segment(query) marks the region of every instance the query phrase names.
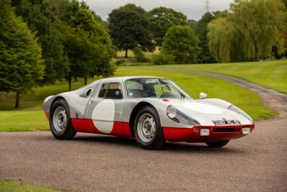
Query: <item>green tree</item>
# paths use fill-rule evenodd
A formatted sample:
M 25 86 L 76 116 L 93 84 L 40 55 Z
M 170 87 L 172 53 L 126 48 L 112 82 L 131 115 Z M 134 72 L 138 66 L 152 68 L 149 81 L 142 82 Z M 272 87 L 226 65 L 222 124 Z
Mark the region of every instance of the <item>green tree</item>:
M 71 84 L 72 78 L 77 78 L 81 77 L 85 78 L 85 85 L 86 83 L 86 78 L 89 77 L 100 76 L 107 77 L 113 75 L 115 69 L 110 63 L 113 56 L 112 44 L 110 38 L 101 25 L 96 22 L 92 17 L 88 25 L 84 25 L 85 22 L 77 26 L 73 27 L 64 22 L 57 20 L 55 23 L 55 25 L 60 32 L 65 54 L 69 57 L 70 65 L 71 70 L 67 78 L 69 82 L 69 90 L 71 90 Z M 74 16 L 75 21 L 82 20 L 76 16 Z M 81 12 L 79 15 L 83 15 Z M 83 17 L 87 18 L 88 16 Z M 88 12 L 84 11 L 88 14 Z
M 223 18 L 219 17 L 213 21 L 208 24 L 208 28 L 209 32 L 208 33 L 209 47 L 211 52 L 215 57 L 218 62 L 233 62 L 238 61 L 236 62 L 241 62 L 246 60 L 246 55 L 245 50 L 242 43 L 244 40 L 243 36 L 234 28 L 232 22 L 229 21 L 225 18 Z
M 38 38 L 38 44 L 40 44 L 42 48 L 42 55 L 44 60 L 45 70 L 45 74 L 44 78 L 40 82 L 43 84 L 54 84 L 58 80 L 62 80 L 68 74 L 69 70 L 68 58 L 63 53 L 63 46 L 59 40 L 58 31 L 53 27 L 52 22 L 55 18 L 53 14 L 52 8 L 49 3 L 45 2 L 42 0 L 20 0 L 22 1 L 13 0 L 13 5 L 15 5 L 15 12 L 17 16 L 22 16 L 23 21 L 27 22 L 27 24 L 31 31 L 36 33 L 36 37 Z
M 228 14 L 228 11 L 226 10 L 222 11 L 218 11 L 212 12 L 214 16 L 214 17 L 219 18 L 217 17 L 226 18 Z
M 85 74 L 83 77 L 86 85 L 87 81 L 87 77 L 92 77 L 95 75 L 99 75 L 99 71 L 100 71 L 105 68 L 108 69 L 112 69 L 109 62 L 113 56 L 112 44 L 109 36 L 102 25 L 98 22 L 96 20 L 94 16 L 90 11 L 86 9 L 80 8 L 73 18 L 71 18 L 70 22 L 71 26 L 77 29 L 76 31 L 83 30 L 87 32 L 88 32 L 89 36 L 88 37 L 91 41 L 91 42 L 99 44 L 104 47 L 106 47 L 103 49 L 107 52 L 102 52 L 101 55 L 95 54 L 97 55 L 94 55 L 99 57 L 94 57 L 94 60 L 89 60 L 89 62 L 91 62 L 90 68 L 85 69 L 89 71 L 89 73 L 82 73 Z M 98 66 L 100 64 L 102 65 L 102 69 L 99 69 Z
M 195 28 L 194 30 L 196 35 L 198 35 L 202 30 L 202 29 L 208 25 L 208 23 L 214 19 L 214 17 L 210 12 L 206 12 L 202 17 L 196 24 L 194 28 Z
M 65 3 L 65 11 L 60 15 L 60 19 L 63 21 L 68 22 L 72 19 L 71 18 L 75 16 L 80 9 L 86 9 L 90 11 L 94 17 L 96 21 L 101 22 L 102 20 L 100 16 L 96 15 L 96 13 L 92 10 L 90 10 L 89 6 L 84 2 L 86 1 L 70 0 L 66 0 Z
M 282 47 L 279 39 L 278 38 L 282 32 L 282 20 L 284 5 L 278 0 L 252 0 L 248 1 L 242 0 L 234 0 L 236 1 L 230 5 L 231 14 L 229 12 L 227 18 L 219 18 L 211 22 L 208 27 L 209 31 L 208 35 L 210 42 L 210 49 L 219 62 L 227 62 L 232 61 L 232 58 L 237 58 L 237 61 L 243 61 L 250 58 L 254 58 L 254 60 L 262 59 L 269 56 L 272 51 L 272 46 L 276 44 Z
M 198 56 L 198 63 L 216 63 L 216 59 L 214 57 L 211 53 L 208 44 L 208 36 L 207 38 L 208 30 L 207 25 L 206 25 L 204 26 L 203 26 L 201 31 L 198 36 L 199 40 L 200 40 L 199 44 L 198 44 L 201 49 L 201 53 Z
M 195 26 L 196 28 L 197 21 L 193 20 L 188 20 L 188 25 L 189 25 L 191 29 L 195 31 Z
M 192 29 L 187 25 L 183 26 L 172 26 L 167 32 L 164 38 L 163 45 L 162 43 L 163 52 L 171 55 L 175 56 L 175 62 L 180 63 L 196 63 L 198 55 L 199 54 L 201 50 L 198 45 L 199 40 Z
M 127 51 L 125 57 L 128 58 L 128 50 L 132 50 L 138 46 L 144 51 L 153 51 L 155 47 L 152 41 L 152 35 L 149 29 L 149 22 L 145 16 L 136 12 L 126 8 L 122 8 L 120 9 L 116 9 L 111 12 L 108 19 L 109 23 L 110 34 L 112 39 L 113 44 L 117 46 L 121 50 Z
M 44 68 L 43 61 L 41 58 L 41 47 L 37 43 L 35 36 L 29 29 L 20 17 L 16 17 L 14 10 L 10 5 L 12 1 L 8 0 L 1 0 L 0 3 L 0 91 L 11 92 L 16 92 L 16 103 L 15 108 L 19 108 L 19 101 L 20 93 L 30 90 L 38 85 L 37 81 L 42 79 L 44 75 Z
M 198 37 L 200 41 L 199 44 L 199 46 L 201 49 L 202 50 L 198 57 L 198 62 L 201 63 L 212 63 L 216 62 L 215 58 L 214 57 L 211 53 L 208 46 L 208 37 L 207 39 L 208 30 L 207 25 L 208 27 L 208 23 L 214 19 L 214 17 L 210 12 L 206 12 L 202 17 L 196 24 L 194 28 L 195 28 L 195 33 Z
M 170 8 L 160 7 L 154 9 L 150 11 L 146 14 L 149 19 L 150 24 L 150 28 L 157 46 L 161 46 L 163 41 L 163 39 L 166 33 L 171 26 L 177 25 L 181 25 L 183 26 L 187 24 L 187 18 L 183 13 L 179 12 L 177 12 Z
M 143 15 L 147 12 L 140 6 L 136 6 L 135 4 L 129 3 L 125 5 L 120 7 L 120 9 L 123 8 L 127 8 L 136 12 L 140 14 L 144 14 Z

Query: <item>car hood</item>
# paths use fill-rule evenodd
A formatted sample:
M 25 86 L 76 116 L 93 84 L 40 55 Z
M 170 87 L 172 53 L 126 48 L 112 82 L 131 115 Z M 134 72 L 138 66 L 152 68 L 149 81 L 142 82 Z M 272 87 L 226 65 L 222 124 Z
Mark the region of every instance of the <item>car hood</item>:
M 168 103 L 187 115 L 192 118 L 199 122 L 202 125 L 210 126 L 214 126 L 214 122 L 213 121 L 226 119 L 227 120 L 239 120 L 241 125 L 246 124 L 251 124 L 254 122 L 252 122 L 248 119 L 242 115 L 235 112 L 227 108 L 231 105 L 231 104 L 225 101 L 217 99 L 203 99 L 199 100 L 189 99 L 182 100 L 178 99 L 169 99 Z

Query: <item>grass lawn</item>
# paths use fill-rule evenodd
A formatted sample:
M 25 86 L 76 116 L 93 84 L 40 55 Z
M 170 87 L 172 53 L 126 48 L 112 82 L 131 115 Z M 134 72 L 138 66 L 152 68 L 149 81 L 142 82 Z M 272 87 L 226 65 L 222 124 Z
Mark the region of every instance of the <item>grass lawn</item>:
M 209 72 L 223 74 L 240 78 L 256 84 L 262 85 L 262 86 L 273 89 L 283 92 L 287 93 L 287 60 L 277 60 L 275 61 L 251 62 L 239 63 L 235 63 L 213 64 L 199 64 L 179 65 L 175 65 L 157 66 L 160 67 L 182 69 Z
M 58 190 L 52 190 L 44 188 L 31 186 L 32 185 L 24 185 L 14 182 L 6 182 L 2 180 L 0 180 L 0 191 L 3 192 L 61 192 Z
M 153 55 L 161 53 L 160 52 L 160 50 L 158 48 L 157 46 L 154 52 L 144 52 L 146 57 L 149 58 L 151 58 Z M 125 56 L 125 51 L 118 51 L 117 53 L 117 57 L 120 58 L 126 57 Z M 134 54 L 132 50 L 128 50 L 128 57 L 130 58 L 134 58 Z
M 147 75 L 165 77 L 171 79 L 188 94 L 193 98 L 198 99 L 200 92 L 204 92 L 208 94 L 208 98 L 219 98 L 231 102 L 244 110 L 255 120 L 270 118 L 276 116 L 277 113 L 263 104 L 261 99 L 257 94 L 227 82 L 212 77 L 178 72 L 173 72 L 158 70 L 127 68 L 118 68 L 116 76 Z M 14 103 L 14 98 L 5 97 L 3 92 L 2 94 L 0 105 L 0 131 L 22 131 L 45 130 L 49 130 L 49 125 L 42 109 L 43 100 L 48 96 L 57 94 L 68 90 L 68 82 L 60 82 L 55 85 L 38 88 L 34 91 L 38 92 L 35 96 L 31 94 L 22 96 L 20 102 L 20 109 L 18 110 L 13 109 Z M 82 80 L 72 83 L 73 90 L 82 86 Z M 90 79 L 89 82 L 94 81 Z

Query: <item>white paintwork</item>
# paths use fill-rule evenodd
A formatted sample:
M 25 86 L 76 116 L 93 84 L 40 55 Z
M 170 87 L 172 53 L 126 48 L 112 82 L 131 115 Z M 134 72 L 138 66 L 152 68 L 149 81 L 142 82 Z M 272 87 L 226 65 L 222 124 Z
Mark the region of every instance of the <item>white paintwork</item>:
M 92 117 L 95 127 L 100 131 L 107 134 L 111 133 L 112 129 L 113 129 L 115 112 L 115 104 L 113 100 L 109 99 L 105 99 L 96 105 L 95 109 L 93 110 Z
M 202 113 L 209 114 L 221 114 L 223 112 L 222 109 L 221 109 L 217 107 L 206 104 L 200 103 L 189 102 L 187 103 L 183 103 L 183 106 L 186 108 L 190 109 L 190 110 Z

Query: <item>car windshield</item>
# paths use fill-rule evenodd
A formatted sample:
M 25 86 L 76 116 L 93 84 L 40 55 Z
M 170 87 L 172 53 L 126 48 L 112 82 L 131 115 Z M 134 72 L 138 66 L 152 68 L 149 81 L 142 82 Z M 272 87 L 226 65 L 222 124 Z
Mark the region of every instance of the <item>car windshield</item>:
M 190 98 L 190 96 L 188 95 L 183 91 L 174 83 L 170 80 L 166 79 L 148 78 L 141 78 L 137 79 L 130 79 L 125 82 L 127 90 L 127 96 L 130 98 Z

